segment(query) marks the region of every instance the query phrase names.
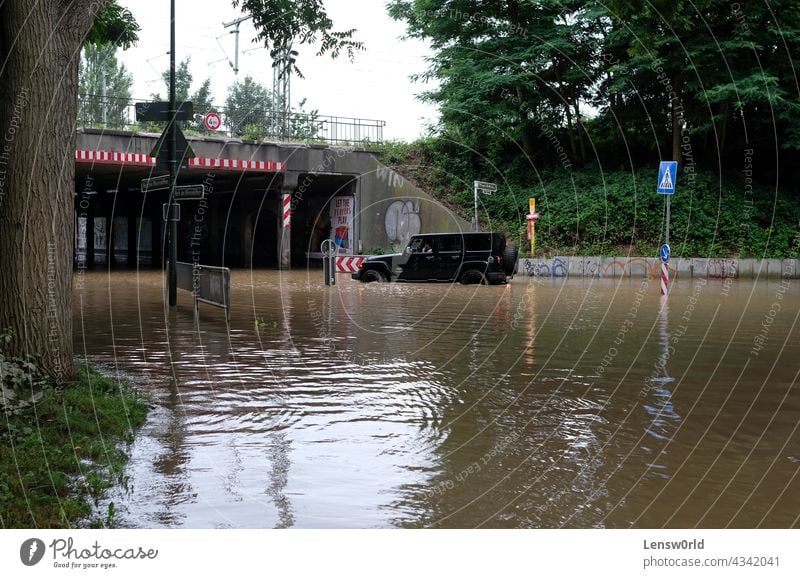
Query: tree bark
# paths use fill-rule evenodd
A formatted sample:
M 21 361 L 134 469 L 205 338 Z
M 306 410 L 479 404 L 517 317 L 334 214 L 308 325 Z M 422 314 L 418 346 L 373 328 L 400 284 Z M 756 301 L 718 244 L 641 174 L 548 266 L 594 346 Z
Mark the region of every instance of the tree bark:
M 6 0 L 0 3 L 0 184 L 0 327 L 11 327 L 17 336 L 10 346 L 12 354 L 42 354 L 42 368 L 59 383 L 73 377 L 71 304 L 74 215 L 73 204 L 74 180 L 75 122 L 77 108 L 78 66 L 81 45 L 97 14 L 106 2 L 41 0 Z
M 679 167 L 682 166 L 681 153 L 682 125 L 681 121 L 684 113 L 683 102 L 683 81 L 680 72 L 676 72 L 672 83 L 674 95 L 671 101 L 672 127 L 672 160 L 677 161 Z

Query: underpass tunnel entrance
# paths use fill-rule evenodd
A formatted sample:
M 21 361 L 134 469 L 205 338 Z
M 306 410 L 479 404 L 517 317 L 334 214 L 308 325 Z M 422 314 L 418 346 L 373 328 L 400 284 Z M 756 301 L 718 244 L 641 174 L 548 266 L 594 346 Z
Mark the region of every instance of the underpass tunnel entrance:
M 298 187 L 292 196 L 291 249 L 291 259 L 293 267 L 321 266 L 321 244 L 326 238 L 336 241 L 340 254 L 355 254 L 359 252 L 356 212 L 358 175 L 305 173 L 298 176 Z
M 178 185 L 205 185 L 206 193 L 202 200 L 180 200 L 180 217 L 177 240 L 178 260 L 191 263 L 232 267 L 268 267 L 277 265 L 278 230 L 282 173 L 269 173 L 182 171 L 178 177 Z M 162 267 L 168 257 L 167 228 L 163 216 L 163 207 L 169 200 L 168 188 L 141 193 L 141 181 L 160 174 L 147 167 L 77 164 L 76 171 L 74 259 L 77 269 L 99 267 Z

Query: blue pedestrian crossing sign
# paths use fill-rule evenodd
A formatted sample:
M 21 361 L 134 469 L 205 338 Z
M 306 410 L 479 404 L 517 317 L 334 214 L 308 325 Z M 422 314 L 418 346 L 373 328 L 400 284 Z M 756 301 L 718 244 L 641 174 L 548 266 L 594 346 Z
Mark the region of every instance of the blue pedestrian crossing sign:
M 677 174 L 677 161 L 662 161 L 659 166 L 657 192 L 660 194 L 674 194 Z

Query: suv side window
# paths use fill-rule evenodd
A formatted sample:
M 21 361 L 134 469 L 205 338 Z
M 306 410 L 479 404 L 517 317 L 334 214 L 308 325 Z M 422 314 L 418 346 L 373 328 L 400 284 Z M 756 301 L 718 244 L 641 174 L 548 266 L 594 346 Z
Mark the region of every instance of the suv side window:
M 462 248 L 462 235 L 445 235 L 440 237 L 439 238 L 439 252 L 454 253 L 460 253 Z
M 467 235 L 465 238 L 465 243 L 466 251 L 491 251 L 491 239 L 490 235 Z
M 432 252 L 434 243 L 433 239 L 429 237 L 418 237 L 411 240 L 409 247 L 411 253 L 423 253 Z

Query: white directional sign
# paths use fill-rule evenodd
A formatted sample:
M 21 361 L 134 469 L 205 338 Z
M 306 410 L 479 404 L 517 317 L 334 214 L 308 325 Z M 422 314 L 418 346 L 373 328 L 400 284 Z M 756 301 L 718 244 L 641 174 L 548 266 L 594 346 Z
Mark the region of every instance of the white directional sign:
M 495 183 L 479 181 L 474 181 L 474 189 L 483 193 L 491 193 L 497 191 L 497 186 Z
M 163 175 L 141 180 L 141 192 L 144 193 L 156 190 L 161 190 L 169 188 L 170 181 L 169 180 L 169 175 Z
M 205 195 L 205 188 L 203 184 L 199 184 L 195 185 L 190 185 L 176 186 L 174 190 L 174 196 L 176 200 L 202 200 Z

